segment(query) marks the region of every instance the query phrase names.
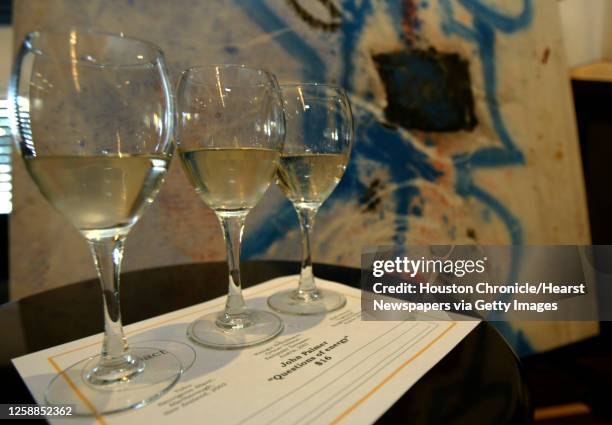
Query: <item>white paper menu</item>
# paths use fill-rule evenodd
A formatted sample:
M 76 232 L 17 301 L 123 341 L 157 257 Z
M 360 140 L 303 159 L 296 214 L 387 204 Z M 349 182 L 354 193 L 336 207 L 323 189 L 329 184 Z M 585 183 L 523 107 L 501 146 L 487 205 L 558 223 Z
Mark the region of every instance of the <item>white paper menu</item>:
M 175 341 L 195 354 L 195 361 L 171 390 L 155 402 L 140 409 L 121 413 L 88 417 L 50 418 L 51 423 L 88 424 L 216 424 L 368 424 L 376 420 L 421 377 L 439 361 L 478 324 L 473 321 L 435 321 L 377 322 L 361 320 L 360 290 L 317 278 L 317 285 L 343 293 L 347 298 L 346 307 L 326 315 L 312 316 L 280 315 L 285 323 L 284 331 L 279 337 L 261 345 L 238 350 L 216 350 L 197 345 L 186 338 L 186 326 L 201 315 L 224 308 L 224 298 L 219 298 L 124 327 L 130 342 L 149 340 Z M 45 388 L 56 372 L 100 351 L 100 334 L 17 358 L 13 362 L 37 402 L 43 405 Z M 266 298 L 275 291 L 296 285 L 297 276 L 284 276 L 244 290 L 248 306 L 267 310 Z

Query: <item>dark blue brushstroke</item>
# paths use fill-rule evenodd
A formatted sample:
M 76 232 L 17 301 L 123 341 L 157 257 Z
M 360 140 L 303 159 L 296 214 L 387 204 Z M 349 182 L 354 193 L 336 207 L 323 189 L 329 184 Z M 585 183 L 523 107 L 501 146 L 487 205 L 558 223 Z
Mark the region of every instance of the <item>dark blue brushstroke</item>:
M 406 218 L 410 212 L 410 204 L 420 191 L 409 182 L 419 177 L 431 181 L 443 174 L 431 165 L 427 156 L 416 149 L 395 130 L 385 128 L 369 111 L 355 112 L 357 140 L 345 175 L 330 199 L 322 206 L 322 211 L 333 208 L 335 203 L 342 201 L 354 202 L 356 193 L 364 193 L 367 188 L 361 183 L 356 165 L 358 157 L 362 156 L 370 160 L 378 161 L 388 167 L 393 182 L 403 186 L 394 192 L 396 218 L 394 237 L 395 243 L 403 243 L 408 226 Z M 371 2 L 366 0 L 360 3 L 351 1 L 343 4 L 345 12 L 342 27 L 341 54 L 344 66 L 340 84 L 350 93 L 353 87 L 353 58 L 358 49 L 358 43 L 367 22 L 367 17 L 373 10 Z M 293 209 L 284 205 L 266 225 L 266 232 L 260 232 L 252 236 L 246 235 L 243 250 L 245 258 L 264 254 L 273 242 L 284 237 L 288 228 L 295 224 Z M 325 65 L 317 53 L 293 32 L 288 32 L 274 39 L 291 55 L 298 58 L 306 71 L 303 79 L 315 79 L 325 82 Z M 235 2 L 267 33 L 288 27 L 262 0 L 252 1 L 239 1 Z
M 496 31 L 507 33 L 514 33 L 528 27 L 533 19 L 533 0 L 523 0 L 523 9 L 519 15 L 508 15 L 496 9 L 491 5 L 485 5 L 479 0 L 458 0 L 473 15 L 473 27 L 470 28 L 455 20 L 453 7 L 450 0 L 440 0 L 442 15 L 441 29 L 448 35 L 454 34 L 477 45 L 482 68 L 485 87 L 485 98 L 494 128 L 503 146 L 498 147 L 489 147 L 478 150 L 468 155 L 458 155 L 453 158 L 457 173 L 456 190 L 462 196 L 476 198 L 498 215 L 505 224 L 514 245 L 508 282 L 514 282 L 517 278 L 521 255 L 521 245 L 524 241 L 521 223 L 501 202 L 475 184 L 472 175 L 473 169 L 514 165 L 523 165 L 525 161 L 524 156 L 511 137 L 501 113 L 497 98 L 497 83 L 495 37 Z M 523 338 L 521 333 L 516 333 L 506 324 L 500 323 L 498 327 L 509 339 L 522 356 L 533 351 L 528 342 Z M 510 297 L 505 296 L 503 302 Z
M 367 22 L 367 15 L 372 11 L 372 7 L 370 1 L 363 1 L 358 8 L 356 1 L 344 2 L 343 7 L 346 12 L 344 15 L 345 17 L 342 22 L 342 35 L 341 50 L 344 69 L 341 81 L 341 86 L 351 93 L 353 88 L 352 84 L 354 64 L 353 63 L 353 56 L 357 50 L 357 46 L 362 32 Z
M 361 180 L 357 164 L 363 158 L 383 164 L 390 175 L 390 181 L 403 186 L 392 192 L 394 200 L 394 212 L 397 217 L 394 222 L 394 242 L 398 244 L 404 243 L 408 225 L 407 216 L 416 212 L 410 207 L 414 199 L 420 195 L 419 189 L 409 183 L 418 179 L 434 181 L 443 174 L 430 163 L 427 155 L 416 149 L 412 143 L 404 138 L 399 131 L 381 126 L 370 113 L 354 105 L 354 111 L 356 118 L 356 134 L 360 135 L 359 140 L 355 145 L 345 175 L 329 199 L 321 207 L 322 214 L 331 209 L 337 208 L 338 204 L 355 203 L 355 193 L 363 193 L 368 189 Z M 283 206 L 267 224 L 265 235 L 260 232 L 253 236 L 246 235 L 243 251 L 245 258 L 264 254 L 273 242 L 284 237 L 288 228 L 297 225 L 293 208 Z
M 355 193 L 362 193 L 367 189 L 360 181 L 356 164 L 359 162 L 359 158 L 365 158 L 384 164 L 392 182 L 402 186 L 393 192 L 396 219 L 394 223 L 394 242 L 400 244 L 404 242 L 408 226 L 407 216 L 412 212 L 410 209 L 412 202 L 420 193 L 417 187 L 408 183 L 418 179 L 422 179 L 432 182 L 439 178 L 443 173 L 435 168 L 429 161 L 427 155 L 416 149 L 410 141 L 404 139 L 399 131 L 384 127 L 377 123 L 373 116 L 358 120 L 357 134 L 361 134 L 359 142 L 355 146 L 347 173 L 332 195 L 333 202 L 325 203 L 323 209 L 332 208 L 335 201 L 342 200 L 353 201 Z M 359 112 L 367 114 L 364 110 Z
M 432 182 L 438 179 L 443 173 L 437 169 L 431 164 L 427 155 L 415 148 L 411 141 L 405 139 L 399 131 L 381 126 L 376 119 L 364 111 L 360 111 L 364 116 L 358 123 L 356 134 L 360 134 L 360 141 L 356 143 L 352 155 L 355 159 L 351 161 L 345 177 L 334 192 L 333 199 L 354 199 L 354 193 L 363 193 L 367 188 L 360 182 L 356 165 L 361 157 L 384 164 L 392 182 L 402 186 L 393 192 L 396 216 L 394 234 L 394 242 L 400 244 L 404 242 L 408 224 L 406 217 L 411 213 L 410 209 L 413 199 L 420 194 L 419 189 L 408 183 L 420 179 Z M 324 208 L 333 208 L 331 201 L 329 204 L 324 204 Z
M 403 21 L 404 9 L 402 1 L 394 0 L 387 0 L 386 3 L 387 10 L 393 26 L 395 32 L 401 36 L 402 41 L 408 42 L 405 35 L 403 25 Z
M 525 164 L 524 156 L 511 137 L 501 113 L 497 98 L 497 83 L 495 37 L 496 30 L 508 33 L 512 33 L 530 26 L 533 14 L 532 0 L 523 0 L 523 10 L 518 16 L 508 16 L 488 5 L 484 5 L 478 0 L 459 0 L 464 7 L 473 14 L 473 28 L 468 27 L 455 20 L 453 6 L 450 0 L 440 0 L 442 15 L 442 29 L 448 35 L 454 34 L 477 45 L 482 68 L 485 87 L 485 98 L 494 128 L 503 146 L 498 147 L 489 147 L 478 150 L 468 155 L 459 155 L 454 158 L 457 175 L 457 191 L 464 196 L 473 196 L 478 198 L 498 214 L 507 227 L 513 244 L 521 244 L 523 236 L 520 223 L 507 208 L 474 184 L 472 177 L 473 170 L 477 168 L 494 167 Z M 512 278 L 519 270 L 513 270 Z
M 275 41 L 281 45 L 288 53 L 300 60 L 303 66 L 303 81 L 325 81 L 327 67 L 316 51 L 303 40 L 294 31 L 288 31 L 275 38 Z M 239 0 L 234 3 L 243 9 L 244 13 L 266 33 L 270 33 L 287 28 L 288 26 L 273 10 L 269 8 L 264 0 Z
M 246 259 L 252 258 L 258 255 L 264 254 L 272 245 L 276 241 L 283 238 L 287 235 L 287 229 L 297 229 L 300 225 L 295 211 L 289 200 L 285 199 L 284 202 L 276 207 L 273 217 L 266 221 L 265 229 L 262 233 L 258 228 L 256 232 L 250 233 L 247 225 L 243 238 L 243 242 L 241 248 L 241 256 Z
M 458 0 L 475 18 L 480 19 L 486 22 L 494 28 L 505 33 L 514 33 L 524 29 L 529 26 L 533 18 L 533 9 L 532 0 L 524 0 L 522 12 L 515 16 L 509 15 L 495 9 L 494 5 L 482 3 L 480 0 Z
M 515 143 L 508 130 L 497 100 L 497 81 L 495 39 L 496 31 L 514 33 L 529 26 L 533 17 L 533 0 L 524 0 L 522 11 L 516 15 L 509 15 L 477 0 L 459 0 L 460 4 L 473 16 L 472 26 L 467 26 L 455 20 L 453 5 L 450 0 L 439 0 L 442 17 L 441 26 L 446 35 L 456 35 L 476 45 L 481 63 L 486 94 L 485 99 L 495 131 L 501 141 L 501 146 L 482 148 L 468 154 L 458 155 L 453 158 L 457 176 L 456 191 L 464 197 L 473 197 L 481 202 L 506 225 L 513 245 L 518 245 L 523 242 L 522 223 L 499 201 L 474 183 L 472 175 L 475 169 L 525 164 L 524 155 Z M 363 157 L 379 162 L 389 167 L 392 181 L 403 186 L 395 191 L 395 243 L 403 243 L 408 226 L 407 215 L 419 212 L 410 208 L 412 200 L 418 195 L 418 189 L 409 182 L 419 177 L 432 182 L 442 174 L 429 163 L 427 156 L 416 149 L 396 131 L 382 126 L 369 112 L 360 111 L 356 115 L 357 132 L 360 136 L 353 153 L 353 158 L 341 183 L 323 209 L 333 208 L 336 202 L 346 201 L 354 202 L 356 193 L 362 193 L 367 189 L 360 180 L 356 164 L 358 158 Z M 371 1 L 365 0 L 361 2 L 347 1 L 343 5 L 346 12 L 342 25 L 341 56 L 345 67 L 339 82 L 349 93 L 353 91 L 354 59 L 358 44 L 372 8 Z M 245 253 L 246 257 L 265 253 L 273 242 L 284 237 L 286 230 L 297 223 L 293 209 L 287 204 L 283 204 L 267 225 L 266 232 L 259 232 L 245 240 Z M 293 32 L 288 32 L 275 39 L 283 48 L 301 62 L 305 70 L 302 78 L 326 81 L 326 66 L 315 50 L 310 47 Z M 287 26 L 262 0 L 235 2 L 266 32 L 276 31 Z M 511 327 L 503 330 L 523 355 L 531 349 L 520 333 L 511 334 Z M 513 258 L 513 270 L 517 270 L 520 257 L 520 247 L 516 246 Z M 403 34 L 398 14 L 393 20 L 396 31 Z
M 483 73 L 485 88 L 485 98 L 492 120 L 494 128 L 509 155 L 514 155 L 521 153 L 516 147 L 507 129 L 501 113 L 497 97 L 497 80 L 496 65 L 495 36 L 494 29 L 486 23 L 479 19 L 475 19 L 474 24 L 476 31 L 476 38 L 479 44 L 479 52 Z M 519 161 L 523 162 L 522 155 Z

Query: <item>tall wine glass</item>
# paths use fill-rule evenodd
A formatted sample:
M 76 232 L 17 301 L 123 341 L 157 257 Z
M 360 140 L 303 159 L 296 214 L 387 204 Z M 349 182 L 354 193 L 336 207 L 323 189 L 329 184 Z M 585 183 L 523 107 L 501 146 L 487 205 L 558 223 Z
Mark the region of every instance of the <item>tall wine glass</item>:
M 140 407 L 159 397 L 176 383 L 183 370 L 178 358 L 166 350 L 155 347 L 129 347 L 122 327 L 119 292 L 120 269 L 126 235 L 154 199 L 164 178 L 172 154 L 173 102 L 162 52 L 153 44 L 121 36 L 81 30 L 66 32 L 33 32 L 26 36 L 16 59 L 9 92 L 13 133 L 28 172 L 45 198 L 86 238 L 93 256 L 103 292 L 104 337 L 100 355 L 75 363 L 55 377 L 47 388 L 46 401 L 50 404 L 74 404 L 76 414 L 100 414 Z
M 319 208 L 332 192 L 344 174 L 353 142 L 353 123 L 350 105 L 345 92 L 340 88 L 332 85 L 302 83 L 281 85 L 284 100 L 286 124 L 286 137 L 278 171 L 277 183 L 293 205 L 299 218 L 302 236 L 302 253 L 301 272 L 297 289 L 284 290 L 269 297 L 268 304 L 275 310 L 283 313 L 303 315 L 317 314 L 340 309 L 346 302 L 345 296 L 336 292 L 316 287 L 312 267 L 311 242 L 315 216 Z
M 178 90 L 179 135 L 177 139 L 179 153 L 186 173 L 199 196 L 216 214 L 220 222 L 226 243 L 229 272 L 229 290 L 224 311 L 203 316 L 190 325 L 188 336 L 198 343 L 216 348 L 239 348 L 264 342 L 279 334 L 283 327 L 280 317 L 266 311 L 248 309 L 242 295 L 239 259 L 241 239 L 247 214 L 261 198 L 274 178 L 284 138 L 284 119 L 281 97 L 275 77 L 266 71 L 239 66 L 226 65 L 220 66 L 190 68 L 183 73 Z

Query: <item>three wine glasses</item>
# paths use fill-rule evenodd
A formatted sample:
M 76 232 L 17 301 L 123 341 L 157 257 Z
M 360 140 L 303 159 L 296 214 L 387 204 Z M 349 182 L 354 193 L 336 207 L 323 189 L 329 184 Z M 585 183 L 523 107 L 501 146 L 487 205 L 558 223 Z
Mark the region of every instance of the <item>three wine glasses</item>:
M 241 292 L 240 245 L 247 213 L 257 204 L 273 181 L 277 183 L 296 209 L 302 232 L 302 260 L 300 277 L 294 288 L 274 294 L 267 301 L 273 311 L 289 314 L 317 314 L 339 309 L 347 302 L 341 294 L 317 288 L 312 271 L 311 236 L 316 212 L 341 179 L 347 164 L 354 136 L 349 100 L 342 89 L 329 85 L 309 83 L 279 85 L 274 75 L 264 70 L 230 65 L 190 68 L 181 74 L 175 103 L 162 51 L 154 44 L 117 35 L 75 30 L 67 32 L 33 32 L 26 36 L 15 62 L 9 93 L 13 134 L 30 175 L 46 199 L 88 240 L 103 292 L 104 336 L 100 355 L 73 364 L 53 379 L 45 393 L 48 404 L 75 404 L 77 414 L 92 414 L 102 414 L 140 407 L 160 397 L 176 383 L 187 366 L 164 340 L 128 345 L 122 326 L 118 283 L 126 236 L 158 193 L 173 155 L 173 138 L 184 170 L 199 197 L 217 214 L 225 239 L 229 272 L 229 288 L 224 311 L 201 316 L 186 329 L 190 339 L 208 347 L 229 349 L 260 344 L 278 335 L 284 327 L 281 318 L 272 312 L 248 308 Z

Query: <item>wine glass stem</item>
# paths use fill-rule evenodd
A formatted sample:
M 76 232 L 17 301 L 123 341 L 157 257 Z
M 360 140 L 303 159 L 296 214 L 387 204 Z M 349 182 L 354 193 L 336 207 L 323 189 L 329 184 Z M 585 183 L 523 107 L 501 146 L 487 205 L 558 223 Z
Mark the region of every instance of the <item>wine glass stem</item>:
M 312 267 L 311 238 L 314 225 L 314 221 L 317 210 L 312 208 L 298 208 L 296 210 L 299 218 L 302 238 L 302 251 L 301 270 L 297 296 L 300 298 L 307 299 L 311 298 L 316 292 L 315 284 Z
M 100 361 L 92 374 L 97 375 L 91 379 L 101 381 L 116 381 L 122 379 L 139 370 L 138 360 L 131 356 L 122 326 L 120 306 L 120 270 L 124 248 L 124 237 L 116 237 L 89 241 L 90 246 L 102 288 L 105 329 Z
M 246 214 L 237 214 L 218 215 L 222 227 L 226 244 L 229 275 L 229 285 L 224 317 L 220 319 L 223 323 L 221 325 L 233 327 L 243 327 L 240 322 L 241 316 L 246 310 L 246 305 L 242 295 L 240 269 L 240 250 Z

